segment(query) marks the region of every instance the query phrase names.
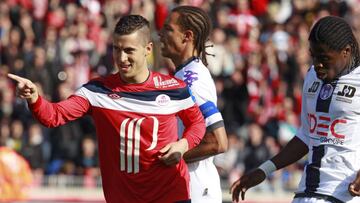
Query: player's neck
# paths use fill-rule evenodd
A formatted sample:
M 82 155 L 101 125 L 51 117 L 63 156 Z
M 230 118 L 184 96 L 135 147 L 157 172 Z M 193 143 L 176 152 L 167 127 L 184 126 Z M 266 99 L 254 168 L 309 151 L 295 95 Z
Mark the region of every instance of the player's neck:
M 186 52 L 185 50 L 179 57 L 178 60 L 173 60 L 174 64 L 176 68 L 176 71 L 179 71 L 181 69 L 190 62 L 196 58 L 198 58 L 198 55 L 197 50 L 196 50 L 192 47 L 185 47 Z M 190 46 L 189 44 L 185 46 Z
M 139 84 L 144 83 L 149 79 L 150 75 L 151 74 L 149 69 L 147 67 L 146 69 L 140 72 L 134 77 L 124 78 L 121 74 L 120 76 L 121 80 L 126 83 L 129 84 Z
M 192 56 L 186 59 L 187 60 L 182 60 L 182 62 L 177 65 L 176 66 L 176 72 L 180 70 L 188 64 L 192 62 L 194 60 L 199 58 L 196 56 Z

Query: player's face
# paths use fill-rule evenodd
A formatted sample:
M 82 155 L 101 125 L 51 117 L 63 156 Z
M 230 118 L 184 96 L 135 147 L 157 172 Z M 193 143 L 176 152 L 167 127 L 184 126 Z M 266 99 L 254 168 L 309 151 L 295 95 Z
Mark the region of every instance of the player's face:
M 310 53 L 313 60 L 313 64 L 318 78 L 325 81 L 331 81 L 337 77 L 338 77 L 341 72 L 349 65 L 350 57 L 351 57 L 350 52 L 350 48 L 348 47 L 340 51 L 336 51 L 331 49 L 327 46 L 323 44 L 316 43 L 310 42 Z
M 185 47 L 184 38 L 184 34 L 177 22 L 180 15 L 176 12 L 172 12 L 167 18 L 162 28 L 159 33 L 161 45 L 161 50 L 162 56 L 167 57 L 173 60 L 181 56 L 182 53 Z
M 115 64 L 119 71 L 121 77 L 125 82 L 132 83 L 139 83 L 143 82 L 147 79 L 149 72 L 147 65 L 146 57 L 152 52 L 152 42 L 145 43 L 142 36 L 140 30 L 133 33 L 128 35 L 120 35 L 114 34 L 113 39 L 113 57 Z

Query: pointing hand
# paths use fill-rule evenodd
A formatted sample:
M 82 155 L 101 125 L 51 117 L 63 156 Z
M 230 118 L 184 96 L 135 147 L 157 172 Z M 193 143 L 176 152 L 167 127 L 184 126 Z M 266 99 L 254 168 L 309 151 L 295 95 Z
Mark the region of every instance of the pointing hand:
M 17 93 L 19 97 L 25 99 L 31 104 L 36 102 L 38 98 L 38 91 L 36 85 L 31 81 L 25 78 L 12 74 L 8 74 L 7 76 L 17 82 Z

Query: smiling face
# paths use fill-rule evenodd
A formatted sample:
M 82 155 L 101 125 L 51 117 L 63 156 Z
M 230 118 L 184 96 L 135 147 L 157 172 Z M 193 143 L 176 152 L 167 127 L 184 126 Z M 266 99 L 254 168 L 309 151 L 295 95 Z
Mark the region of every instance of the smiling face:
M 331 49 L 327 46 L 323 44 L 319 43 L 315 43 L 310 41 L 310 53 L 313 60 L 313 64 L 318 78 L 324 81 L 331 81 L 340 76 L 345 69 L 349 66 L 351 56 L 350 51 L 351 49 L 349 45 L 340 51 L 336 51 Z
M 140 83 L 144 82 L 147 78 L 149 74 L 146 57 L 152 52 L 152 42 L 145 42 L 144 37 L 140 29 L 134 33 L 121 35 L 117 34 L 114 34 L 113 39 L 113 58 L 116 66 L 119 71 L 122 80 L 128 83 Z

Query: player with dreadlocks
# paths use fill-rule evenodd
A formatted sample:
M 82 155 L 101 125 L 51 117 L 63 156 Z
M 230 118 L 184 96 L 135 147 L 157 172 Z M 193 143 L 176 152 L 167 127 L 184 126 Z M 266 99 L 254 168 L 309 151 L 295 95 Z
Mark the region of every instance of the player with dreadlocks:
M 185 81 L 190 88 L 193 95 L 197 103 L 201 110 L 206 122 L 207 131 L 200 145 L 184 154 L 184 159 L 188 164 L 190 176 L 191 201 L 194 203 L 222 203 L 222 195 L 219 176 L 216 168 L 213 162 L 213 156 L 227 150 L 227 136 L 222 117 L 217 107 L 217 96 L 214 82 L 209 71 L 206 67 L 207 63 L 206 58 L 206 45 L 211 29 L 211 22 L 207 14 L 201 8 L 190 6 L 180 6 L 173 9 L 167 18 L 159 34 L 162 45 L 161 50 L 164 57 L 170 58 L 176 67 L 176 71 L 175 76 Z
M 299 186 L 294 198 L 293 203 L 305 202 L 310 203 L 320 202 L 325 203 L 360 202 L 360 166 L 359 155 L 360 137 L 358 133 L 360 124 L 360 84 L 359 80 L 360 74 L 360 61 L 359 46 L 350 26 L 342 17 L 328 16 L 318 20 L 312 28 L 309 35 L 310 51 L 313 60 L 313 64 L 306 75 L 303 87 L 301 121 L 301 125 L 293 139 L 274 157 L 242 177 L 231 186 L 234 201 L 238 202 L 240 193 L 243 200 L 247 190 L 252 187 L 261 183 L 272 172 L 292 164 L 308 153 L 308 163 L 305 167 Z

